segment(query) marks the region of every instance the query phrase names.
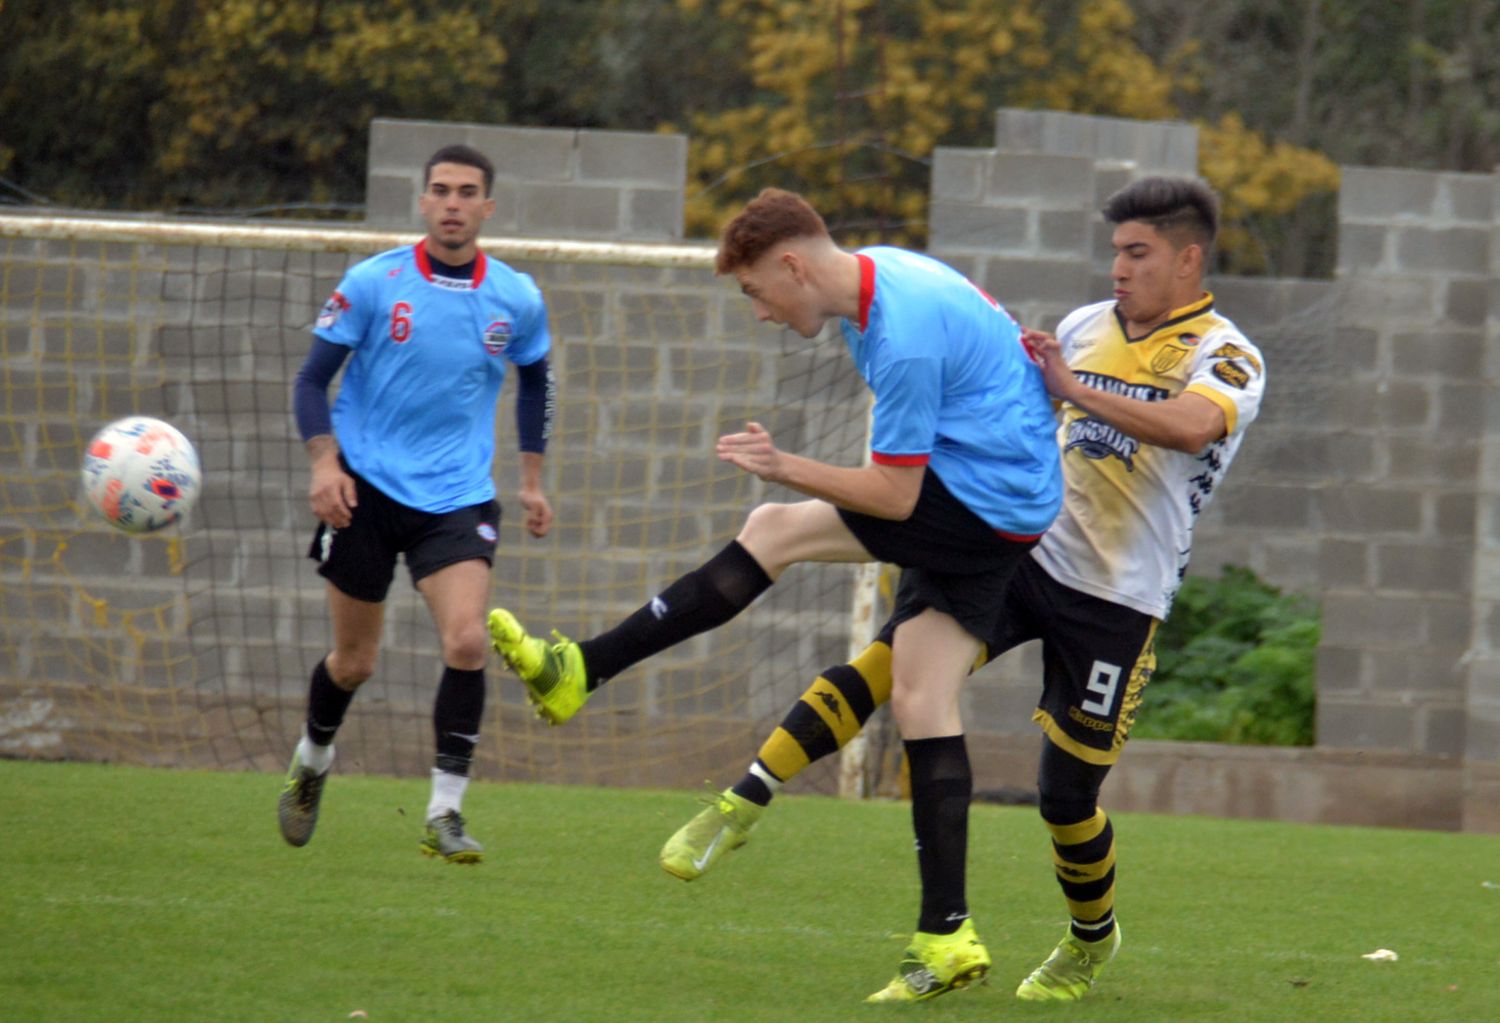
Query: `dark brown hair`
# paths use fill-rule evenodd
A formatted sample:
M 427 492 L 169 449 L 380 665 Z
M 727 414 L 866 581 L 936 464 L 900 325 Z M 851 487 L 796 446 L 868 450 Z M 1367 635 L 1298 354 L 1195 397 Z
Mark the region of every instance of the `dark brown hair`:
M 481 170 L 484 182 L 484 193 L 487 198 L 491 193 L 495 171 L 492 163 L 482 152 L 470 146 L 462 144 L 452 144 L 439 149 L 429 159 L 424 168 L 423 186 L 424 190 L 430 182 L 431 172 L 434 166 L 441 163 L 448 163 L 469 166 Z
M 1149 225 L 1172 240 L 1179 248 L 1196 243 L 1203 249 L 1206 260 L 1217 233 L 1219 203 L 1215 192 L 1201 180 L 1187 177 L 1147 177 L 1133 182 L 1115 193 L 1106 201 L 1102 211 L 1106 220 L 1116 225 L 1129 221 L 1139 221 Z

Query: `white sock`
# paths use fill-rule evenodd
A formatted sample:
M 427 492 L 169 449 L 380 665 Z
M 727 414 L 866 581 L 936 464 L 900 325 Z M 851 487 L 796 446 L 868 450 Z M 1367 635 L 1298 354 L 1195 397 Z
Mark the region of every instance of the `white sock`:
M 462 799 L 469 780 L 467 776 L 450 773 L 433 767 L 432 772 L 432 792 L 425 819 L 429 821 L 449 811 L 460 811 Z
M 311 741 L 304 727 L 304 733 L 297 747 L 297 755 L 302 766 L 319 774 L 326 773 L 330 768 L 334 758 L 334 748 L 332 744 L 325 746 L 320 745 Z
M 784 784 L 782 780 L 777 778 L 768 771 L 762 768 L 758 762 L 753 762 L 747 770 L 758 778 L 769 790 L 773 796 L 781 789 Z

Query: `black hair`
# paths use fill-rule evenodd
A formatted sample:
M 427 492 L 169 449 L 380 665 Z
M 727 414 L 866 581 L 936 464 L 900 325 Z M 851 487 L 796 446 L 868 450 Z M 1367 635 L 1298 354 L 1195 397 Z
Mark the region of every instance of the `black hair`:
M 1119 190 L 1107 199 L 1102 211 L 1106 220 L 1116 225 L 1130 221 L 1143 221 L 1181 246 L 1196 243 L 1203 249 L 1206 260 L 1217 233 L 1219 206 L 1218 195 L 1204 182 L 1196 178 L 1159 176 L 1139 179 Z
M 492 162 L 479 150 L 464 144 L 452 144 L 439 149 L 429 158 L 424 168 L 423 188 L 430 182 L 431 170 L 439 163 L 449 163 L 469 166 L 482 170 L 485 196 L 488 197 L 491 193 L 495 171 Z

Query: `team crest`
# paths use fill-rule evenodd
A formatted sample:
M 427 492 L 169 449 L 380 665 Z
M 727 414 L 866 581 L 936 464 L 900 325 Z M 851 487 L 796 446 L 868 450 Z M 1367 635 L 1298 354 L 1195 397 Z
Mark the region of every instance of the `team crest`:
M 338 321 L 344 312 L 348 311 L 352 305 L 340 291 L 335 290 L 323 306 L 316 320 L 316 328 L 325 329 L 332 328 Z
M 1165 375 L 1181 363 L 1184 358 L 1190 353 L 1190 349 L 1173 344 L 1166 344 L 1153 355 L 1150 365 L 1152 371 L 1159 375 Z M 1192 343 L 1196 344 L 1196 340 Z
M 476 531 L 480 538 L 491 545 L 497 542 L 497 532 L 494 526 L 490 523 L 482 522 L 478 526 Z
M 504 320 L 495 320 L 486 327 L 483 338 L 483 342 L 487 352 L 493 356 L 502 353 L 508 345 L 512 336 L 511 324 Z

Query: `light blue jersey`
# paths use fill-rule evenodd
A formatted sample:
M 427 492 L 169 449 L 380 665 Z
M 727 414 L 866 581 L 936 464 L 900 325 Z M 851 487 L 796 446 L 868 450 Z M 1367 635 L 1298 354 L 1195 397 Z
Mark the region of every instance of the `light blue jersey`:
M 860 322 L 840 321 L 854 364 L 874 394 L 872 461 L 892 465 L 927 465 L 965 506 L 998 531 L 1017 536 L 1034 536 L 1046 530 L 1060 509 L 1062 486 L 1055 417 L 1041 374 L 1023 346 L 1018 325 L 1003 307 L 953 269 L 929 257 L 890 247 L 873 247 L 857 251 L 862 273 Z
M 335 436 L 351 468 L 394 500 L 421 511 L 441 513 L 491 500 L 495 495 L 492 474 L 496 405 L 508 362 L 527 366 L 549 353 L 550 337 L 544 300 L 533 279 L 479 252 L 470 281 L 434 276 L 423 242 L 371 256 L 349 270 L 317 319 L 316 336 L 353 349 L 332 412 Z

